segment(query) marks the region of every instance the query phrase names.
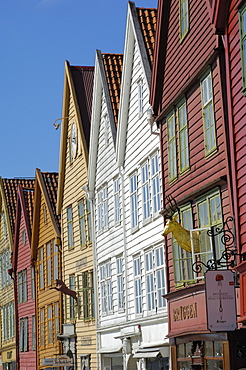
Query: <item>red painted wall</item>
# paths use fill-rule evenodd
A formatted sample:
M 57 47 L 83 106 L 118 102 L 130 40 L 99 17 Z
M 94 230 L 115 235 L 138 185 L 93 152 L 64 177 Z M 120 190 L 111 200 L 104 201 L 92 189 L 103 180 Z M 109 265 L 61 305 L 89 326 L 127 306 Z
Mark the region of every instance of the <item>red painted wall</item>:
M 25 246 L 22 241 L 22 232 L 25 228 L 23 212 L 21 212 L 21 216 L 19 232 L 18 244 L 17 267 L 16 273 L 17 295 L 18 300 L 18 272 L 27 269 L 28 295 L 28 301 L 23 303 L 18 303 L 16 307 L 16 311 L 18 316 L 18 338 L 20 334 L 20 318 L 24 317 L 28 317 L 28 352 L 19 352 L 19 369 L 33 370 L 36 369 L 36 350 L 32 350 L 32 315 L 35 315 L 35 300 L 32 299 L 31 294 L 31 267 L 30 262 L 31 258 L 30 251 L 30 246 L 27 238 Z

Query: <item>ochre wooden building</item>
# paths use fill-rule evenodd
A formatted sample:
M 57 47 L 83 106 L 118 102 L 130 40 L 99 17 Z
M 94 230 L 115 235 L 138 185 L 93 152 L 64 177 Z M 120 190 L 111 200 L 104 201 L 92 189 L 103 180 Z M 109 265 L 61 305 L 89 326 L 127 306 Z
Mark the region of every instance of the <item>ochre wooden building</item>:
M 57 338 L 61 331 L 62 315 L 62 299 L 61 292 L 56 290 L 57 286 L 57 279 L 61 279 L 61 254 L 60 221 L 56 214 L 56 206 L 58 179 L 58 173 L 41 172 L 38 168 L 36 172 L 34 202 L 34 208 L 33 229 L 31 247 L 31 257 L 35 267 L 36 289 L 36 313 L 37 369 L 55 368 L 53 362 L 62 352 L 62 347 L 61 343 Z
M 62 336 L 64 347 L 64 354 L 72 353 L 75 369 L 85 368 L 96 369 L 96 347 L 94 297 L 92 240 L 91 215 L 90 204 L 86 197 L 88 154 L 90 135 L 90 123 L 93 83 L 94 67 L 86 67 L 72 66 L 66 61 L 65 68 L 62 119 L 61 129 L 59 179 L 57 212 L 61 214 L 62 230 L 62 260 L 63 282 L 75 295 L 64 294 L 64 322 Z

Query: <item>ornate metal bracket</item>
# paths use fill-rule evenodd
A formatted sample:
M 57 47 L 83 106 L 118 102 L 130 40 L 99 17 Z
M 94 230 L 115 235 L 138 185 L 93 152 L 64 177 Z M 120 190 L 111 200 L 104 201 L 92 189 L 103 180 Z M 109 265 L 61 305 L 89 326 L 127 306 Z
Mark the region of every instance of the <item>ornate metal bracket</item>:
M 226 268 L 233 268 L 236 264 L 236 256 L 239 256 L 241 254 L 238 254 L 235 245 L 235 236 L 233 231 L 229 228 L 229 223 L 234 223 L 234 217 L 228 216 L 222 227 L 213 227 L 207 231 L 207 235 L 212 238 L 213 251 L 215 256 L 215 237 L 221 234 L 221 239 L 220 237 L 221 242 L 225 247 L 224 251 L 219 259 L 210 259 L 205 263 L 199 260 L 193 263 L 192 268 L 194 272 L 199 273 L 205 268 L 207 270 L 214 270 Z

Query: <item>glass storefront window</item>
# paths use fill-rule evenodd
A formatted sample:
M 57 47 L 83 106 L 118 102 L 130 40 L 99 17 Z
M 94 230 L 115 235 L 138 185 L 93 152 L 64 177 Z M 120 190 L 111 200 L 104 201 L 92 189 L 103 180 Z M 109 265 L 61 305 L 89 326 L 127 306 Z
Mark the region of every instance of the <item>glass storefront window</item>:
M 222 343 L 221 341 L 215 341 L 214 344 L 214 356 L 219 357 L 223 356 Z
M 180 344 L 179 346 L 178 344 L 178 358 L 183 358 L 187 357 L 185 355 L 185 346 L 184 344 Z
M 222 360 L 209 359 L 211 360 L 206 360 L 206 370 L 223 370 L 223 364 Z
M 191 368 L 191 362 L 189 361 L 181 361 L 179 362 L 178 363 L 178 370 L 190 370 Z
M 212 358 L 213 354 L 213 342 L 209 341 L 205 341 L 204 344 L 204 355 L 207 356 L 211 356 Z

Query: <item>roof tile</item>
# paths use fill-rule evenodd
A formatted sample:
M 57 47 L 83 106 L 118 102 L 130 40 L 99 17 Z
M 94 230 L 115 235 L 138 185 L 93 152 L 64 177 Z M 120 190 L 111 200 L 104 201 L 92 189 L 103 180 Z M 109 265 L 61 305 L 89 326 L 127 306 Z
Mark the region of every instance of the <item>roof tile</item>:
M 140 25 L 143 35 L 146 48 L 151 66 L 153 62 L 154 48 L 155 39 L 156 27 L 157 9 L 153 8 L 136 8 L 139 19 Z

